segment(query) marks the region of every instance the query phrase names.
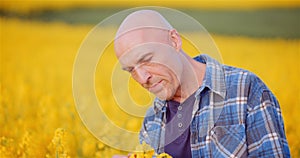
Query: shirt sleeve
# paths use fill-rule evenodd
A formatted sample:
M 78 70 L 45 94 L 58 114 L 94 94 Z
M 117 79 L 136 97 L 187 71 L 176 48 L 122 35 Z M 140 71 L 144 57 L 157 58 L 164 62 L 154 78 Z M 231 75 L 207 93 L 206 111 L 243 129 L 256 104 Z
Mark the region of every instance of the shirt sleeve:
M 250 94 L 248 107 L 247 122 L 246 126 L 248 151 L 249 157 L 290 157 L 290 153 L 288 145 L 285 134 L 283 119 L 281 113 L 280 107 L 278 102 L 274 95 L 266 88 L 256 87 L 256 90 L 251 94 Z

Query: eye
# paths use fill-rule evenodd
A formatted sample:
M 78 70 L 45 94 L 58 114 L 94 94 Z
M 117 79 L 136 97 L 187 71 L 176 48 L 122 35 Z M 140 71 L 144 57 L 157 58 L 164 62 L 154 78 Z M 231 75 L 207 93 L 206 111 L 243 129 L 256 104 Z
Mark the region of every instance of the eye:
M 123 70 L 128 72 L 131 73 L 132 72 L 134 68 L 132 67 L 125 67 L 127 68 L 122 68 Z
M 148 55 L 141 61 L 145 63 L 146 62 L 150 62 L 151 61 L 153 56 L 152 55 Z

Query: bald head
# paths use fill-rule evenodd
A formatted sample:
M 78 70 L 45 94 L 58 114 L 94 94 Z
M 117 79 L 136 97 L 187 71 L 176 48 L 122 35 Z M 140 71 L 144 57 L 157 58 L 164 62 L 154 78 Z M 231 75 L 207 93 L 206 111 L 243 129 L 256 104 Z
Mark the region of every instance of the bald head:
M 162 15 L 155 11 L 151 10 L 141 10 L 132 13 L 126 17 L 120 26 L 117 32 L 116 37 L 117 38 L 130 31 L 145 28 L 154 28 L 166 30 L 170 30 L 173 28 L 172 27 Z
M 122 55 L 127 51 L 138 45 L 150 42 L 158 42 L 164 44 L 170 44 L 170 31 L 174 29 L 172 27 L 164 17 L 157 12 L 152 10 L 141 10 L 132 13 L 126 17 L 120 26 L 117 32 L 114 43 L 115 49 L 116 54 L 118 58 Z

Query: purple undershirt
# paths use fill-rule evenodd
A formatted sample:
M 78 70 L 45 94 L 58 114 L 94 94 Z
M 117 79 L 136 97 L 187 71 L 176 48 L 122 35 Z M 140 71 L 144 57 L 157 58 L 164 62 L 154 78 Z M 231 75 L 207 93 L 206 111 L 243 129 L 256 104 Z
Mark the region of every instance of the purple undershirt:
M 193 106 L 195 99 L 194 95 L 192 95 L 188 98 L 181 104 L 179 102 L 173 101 L 168 101 L 167 104 L 167 108 L 166 117 L 167 119 L 166 132 L 164 152 L 168 153 L 170 155 L 174 158 L 190 158 L 192 157 L 191 153 L 190 140 L 190 128 L 189 126 L 191 121 L 192 113 Z

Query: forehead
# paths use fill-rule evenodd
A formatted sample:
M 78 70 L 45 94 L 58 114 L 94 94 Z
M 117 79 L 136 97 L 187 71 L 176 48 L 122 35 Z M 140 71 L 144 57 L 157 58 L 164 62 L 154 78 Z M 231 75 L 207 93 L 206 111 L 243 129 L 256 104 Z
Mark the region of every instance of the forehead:
M 129 31 L 120 35 L 116 38 L 114 42 L 115 50 L 116 54 L 118 58 L 128 52 L 128 50 L 132 49 L 132 48 L 145 43 L 151 42 L 155 42 L 168 43 L 168 34 L 169 32 L 170 31 L 157 28 L 140 28 L 142 29 L 137 29 Z
M 135 46 L 131 49 L 130 49 L 123 53 L 121 54 L 123 55 L 119 56 L 119 61 L 121 64 L 122 65 L 130 65 L 134 64 L 143 56 L 150 53 L 154 54 L 159 47 L 159 43 L 149 42 L 147 43 L 143 43 Z

